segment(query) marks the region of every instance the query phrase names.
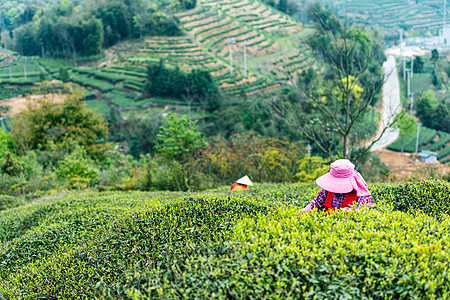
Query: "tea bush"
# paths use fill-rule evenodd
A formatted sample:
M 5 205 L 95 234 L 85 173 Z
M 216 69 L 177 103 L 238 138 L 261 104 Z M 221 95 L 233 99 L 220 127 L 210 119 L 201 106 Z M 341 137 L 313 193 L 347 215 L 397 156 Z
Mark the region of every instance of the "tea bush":
M 448 215 L 442 222 L 423 214 L 414 216 L 397 211 L 366 211 L 350 214 L 345 218 L 312 214 L 302 214 L 297 207 L 288 207 L 261 217 L 257 220 L 248 218 L 239 221 L 225 246 L 228 250 L 224 253 L 198 255 L 168 272 L 149 271 L 148 278 L 140 274 L 141 281 L 149 284 L 139 289 L 131 285 L 127 287 L 128 294 L 177 298 L 238 298 L 341 299 L 382 299 L 389 298 L 428 299 L 447 298 L 450 288 L 448 246 L 450 239 L 450 219 Z
M 378 185 L 372 190 L 372 194 L 375 199 L 382 199 L 393 204 L 394 209 L 406 212 L 414 213 L 420 210 L 423 212 L 433 216 L 439 216 L 442 214 L 450 214 L 450 185 L 448 182 L 437 180 L 430 180 L 428 181 L 406 182 L 393 185 Z
M 20 199 L 17 198 L 12 196 L 4 195 L 0 195 L 0 211 L 19 206 L 21 203 Z
M 301 208 L 321 190 L 314 184 L 257 184 L 246 191 L 230 192 L 228 186 L 201 193 L 145 192 L 106 192 L 67 196 L 0 212 L 0 296 L 6 299 L 135 299 L 162 298 L 255 298 L 380 299 L 389 298 L 428 299 L 447 298 L 450 288 L 449 273 L 450 218 L 448 214 L 449 183 L 441 181 L 427 181 L 396 184 L 376 184 L 370 186 L 377 208 L 349 213 L 345 217 L 336 213 L 329 215 L 313 212 L 302 215 Z M 424 206 L 427 214 L 411 208 Z

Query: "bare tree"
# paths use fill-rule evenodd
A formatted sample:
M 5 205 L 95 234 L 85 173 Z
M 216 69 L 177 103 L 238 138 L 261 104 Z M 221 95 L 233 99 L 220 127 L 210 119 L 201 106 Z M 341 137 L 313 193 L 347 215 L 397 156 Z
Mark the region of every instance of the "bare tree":
M 339 152 L 345 158 L 359 159 L 355 155 L 356 151 L 360 157 L 367 152 L 370 148 L 392 124 L 386 124 L 382 130 L 380 136 L 368 145 L 361 145 L 355 132 L 355 125 L 363 119 L 364 114 L 368 112 L 374 103 L 384 82 L 384 75 L 380 68 L 380 61 L 384 57 L 377 46 L 364 31 L 364 28 L 360 28 L 347 23 L 340 23 L 330 12 L 316 11 L 319 16 L 315 16 L 316 32 L 309 40 L 307 44 L 313 53 L 317 63 L 313 76 L 308 76 L 307 72 L 292 74 L 288 74 L 289 81 L 295 88 L 299 105 L 286 108 L 276 102 L 272 102 L 275 112 L 284 119 L 286 123 L 299 130 L 307 140 L 311 141 L 322 151 L 334 159 Z

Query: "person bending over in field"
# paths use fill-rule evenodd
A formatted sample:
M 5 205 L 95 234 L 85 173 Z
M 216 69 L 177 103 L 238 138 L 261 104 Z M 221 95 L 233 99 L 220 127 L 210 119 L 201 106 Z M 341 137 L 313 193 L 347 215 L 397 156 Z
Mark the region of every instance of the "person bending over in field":
M 357 210 L 361 207 L 374 205 L 372 197 L 365 181 L 359 172 L 356 171 L 353 163 L 346 159 L 338 159 L 330 165 L 330 172 L 316 179 L 317 185 L 322 188 L 315 199 L 310 202 L 301 212 L 307 212 L 315 208 L 328 212 L 337 209 L 343 209 L 344 211 Z
M 232 191 L 239 190 L 246 190 L 248 186 L 253 186 L 253 184 L 248 176 L 247 175 L 239 179 L 232 185 L 231 189 Z

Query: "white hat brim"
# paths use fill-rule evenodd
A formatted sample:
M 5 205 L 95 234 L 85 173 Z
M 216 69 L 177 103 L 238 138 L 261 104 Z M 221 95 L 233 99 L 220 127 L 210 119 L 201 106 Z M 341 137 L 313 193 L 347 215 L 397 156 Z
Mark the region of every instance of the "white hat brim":
M 241 178 L 236 181 L 237 183 L 249 186 L 253 186 L 253 184 L 248 176 L 247 175 Z

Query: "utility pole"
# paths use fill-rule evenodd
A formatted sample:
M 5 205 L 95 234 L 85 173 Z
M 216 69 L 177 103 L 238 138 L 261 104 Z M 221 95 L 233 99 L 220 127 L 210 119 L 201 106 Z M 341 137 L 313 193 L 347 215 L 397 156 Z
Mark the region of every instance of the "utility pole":
M 245 39 L 242 44 L 243 44 L 244 60 L 244 76 L 246 79 L 247 75 L 247 65 L 246 50 L 246 46 L 250 45 Z
M 403 33 L 401 28 L 400 31 L 400 42 L 399 40 L 400 48 L 400 54 L 401 62 L 403 65 L 403 80 L 405 80 L 405 67 L 403 55 L 402 43 L 403 41 Z
M 407 97 L 410 97 L 411 91 L 410 87 L 411 73 L 410 69 L 407 69 L 407 74 L 406 72 L 407 76 Z
M 235 38 L 227 38 L 227 41 L 226 42 L 229 46 L 229 50 L 230 66 L 230 76 L 231 76 L 233 72 L 232 57 L 232 45 L 236 43 Z
M 413 112 L 413 105 L 414 99 L 413 97 L 414 93 L 411 93 L 410 98 L 410 112 L 411 116 Z
M 447 11 L 446 4 L 447 0 L 443 0 L 444 4 L 443 21 L 443 32 L 442 30 L 443 38 L 443 45 L 442 45 L 445 50 L 448 46 L 447 42 L 446 44 L 445 42 L 445 38 L 444 38 L 446 30 L 446 19 Z
M 4 117 L 0 117 L 1 124 L 1 128 L 3 132 L 5 132 L 4 119 Z
M 420 126 L 423 125 L 419 122 L 417 122 L 417 132 L 416 139 L 415 154 L 417 160 L 418 152 L 418 148 L 419 134 Z
M 406 77 L 407 73 L 406 75 L 407 70 L 406 65 L 406 61 L 410 60 L 409 59 L 405 57 L 402 58 L 403 64 L 403 78 L 404 82 L 406 79 Z
M 26 65 L 24 62 L 24 75 L 25 81 L 27 78 Z
M 414 60 L 414 56 L 412 56 L 411 61 L 411 78 L 413 78 L 413 68 Z

